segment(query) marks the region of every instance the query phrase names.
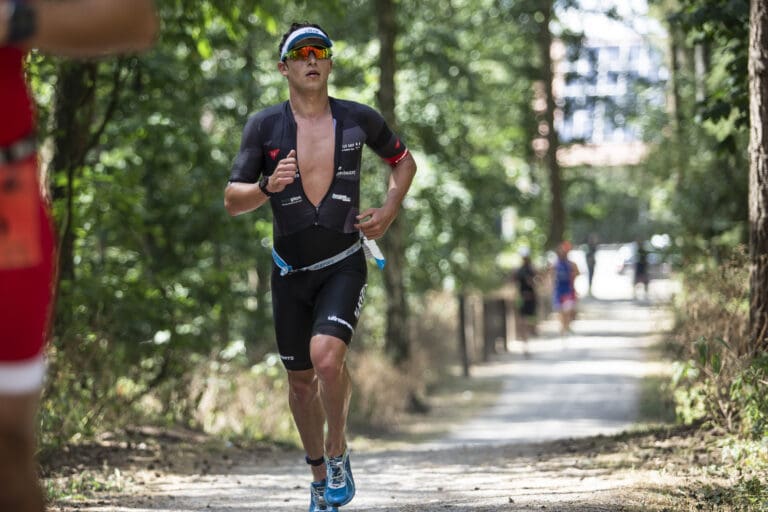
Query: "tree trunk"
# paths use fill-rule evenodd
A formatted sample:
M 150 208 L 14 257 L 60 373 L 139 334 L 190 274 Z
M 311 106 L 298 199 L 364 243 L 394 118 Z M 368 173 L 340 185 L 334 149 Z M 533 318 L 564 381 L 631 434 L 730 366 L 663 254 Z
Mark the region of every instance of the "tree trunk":
M 768 130 L 765 126 L 768 122 L 768 4 L 763 0 L 752 0 L 750 14 L 749 80 L 750 84 L 750 176 L 749 180 L 750 258 L 750 329 L 755 350 L 762 351 L 768 350 Z
M 682 44 L 681 42 L 682 36 L 678 27 L 674 23 L 669 23 L 667 28 L 669 33 L 669 50 L 671 62 L 670 82 L 671 92 L 669 109 L 672 113 L 673 131 L 675 139 L 675 147 L 678 148 L 682 146 L 684 137 L 683 128 L 684 124 L 682 98 L 681 94 L 683 70 L 681 64 Z M 670 169 L 679 190 L 683 190 L 685 186 L 685 179 L 686 175 L 684 157 L 680 151 L 676 150 L 673 156 L 673 169 Z
M 258 348 L 256 353 L 260 353 L 273 345 L 270 341 L 275 337 L 274 332 L 272 314 L 269 298 L 271 287 L 272 259 L 270 252 L 265 250 L 263 254 L 257 254 L 255 260 L 253 271 L 256 276 L 256 287 L 255 291 L 257 310 L 250 316 L 249 343 Z M 244 71 L 250 75 L 254 76 L 259 73 L 259 64 L 255 57 L 260 40 L 256 32 L 251 30 L 244 45 L 242 54 L 245 62 Z M 249 87 L 245 92 L 245 99 L 249 112 L 257 110 L 260 91 L 255 87 Z
M 548 247 L 553 247 L 563 240 L 565 231 L 565 210 L 563 200 L 563 190 L 560 165 L 557 160 L 557 151 L 559 144 L 559 140 L 554 123 L 554 116 L 556 107 L 553 89 L 553 65 L 551 56 L 552 36 L 550 29 L 550 23 L 553 13 L 553 5 L 552 0 L 546 0 L 542 5 L 543 19 L 539 26 L 539 49 L 542 62 L 542 76 L 546 98 L 546 104 L 545 121 L 547 129 L 547 139 L 548 145 L 545 159 L 548 171 L 550 191 L 550 220 L 547 241 Z
M 468 327 L 466 319 L 467 315 L 466 310 L 466 296 L 462 291 L 458 296 L 459 333 L 458 334 L 459 348 L 459 353 L 462 365 L 462 374 L 465 378 L 470 376 L 470 357 L 467 332 Z
M 669 48 L 671 63 L 670 83 L 671 87 L 670 109 L 674 123 L 674 128 L 679 140 L 683 124 L 681 89 L 681 69 L 679 56 L 680 50 L 680 45 L 678 31 L 675 25 L 669 23 L 668 30 L 670 35 L 669 40 L 670 48 Z
M 227 275 L 227 270 L 223 261 L 223 252 L 222 247 L 224 244 L 217 239 L 214 243 L 214 265 L 217 271 L 217 280 L 221 279 L 220 285 L 223 293 L 230 289 L 228 277 L 222 277 Z M 219 314 L 218 328 L 219 346 L 223 347 L 228 344 L 230 337 L 229 335 L 231 322 L 228 308 L 225 302 L 221 307 Z
M 707 42 L 701 42 L 694 45 L 694 61 L 695 83 L 695 98 L 697 102 L 702 102 L 706 100 L 708 94 L 706 81 L 710 73 L 710 61 L 709 48 Z
M 409 360 L 410 350 L 406 296 L 403 274 L 405 266 L 405 245 L 406 232 L 401 216 L 397 217 L 381 241 L 387 260 L 384 272 L 384 283 L 387 296 L 386 321 L 386 335 L 385 348 L 394 363 L 399 364 Z M 395 112 L 395 40 L 397 33 L 394 0 L 376 0 L 376 7 L 378 14 L 378 31 L 380 43 L 380 86 L 377 96 L 379 109 L 392 130 L 397 130 Z
M 64 184 L 53 186 L 53 202 L 66 202 L 62 217 L 58 219 L 59 242 L 58 251 L 58 280 L 75 280 L 74 263 L 74 185 L 78 170 L 83 164 L 91 135 L 90 127 L 95 103 L 95 85 L 96 63 L 73 63 L 67 62 L 60 64 L 55 99 L 53 139 L 53 154 L 50 166 L 50 172 L 54 178 L 53 182 Z M 57 177 L 64 174 L 64 181 Z

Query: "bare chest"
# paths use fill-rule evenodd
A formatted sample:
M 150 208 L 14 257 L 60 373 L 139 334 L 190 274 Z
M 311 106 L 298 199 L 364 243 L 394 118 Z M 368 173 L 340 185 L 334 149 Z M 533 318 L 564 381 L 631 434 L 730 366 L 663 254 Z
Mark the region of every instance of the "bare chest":
M 335 132 L 331 115 L 330 114 L 317 120 L 305 120 L 297 119 L 297 155 L 298 165 L 304 191 L 308 199 L 316 206 L 322 200 L 332 183 L 334 174 L 334 162 Z

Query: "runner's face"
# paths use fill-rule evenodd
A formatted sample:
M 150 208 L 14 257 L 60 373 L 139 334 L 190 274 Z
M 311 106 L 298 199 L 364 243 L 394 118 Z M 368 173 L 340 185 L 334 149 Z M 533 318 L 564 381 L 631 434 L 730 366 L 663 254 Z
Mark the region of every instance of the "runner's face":
M 307 60 L 287 60 L 278 64 L 280 72 L 287 78 L 290 85 L 301 90 L 318 90 L 326 87 L 327 83 L 333 64 L 331 59 L 317 59 L 313 51 Z M 297 47 L 310 46 L 324 46 L 321 41 L 310 39 L 300 43 Z

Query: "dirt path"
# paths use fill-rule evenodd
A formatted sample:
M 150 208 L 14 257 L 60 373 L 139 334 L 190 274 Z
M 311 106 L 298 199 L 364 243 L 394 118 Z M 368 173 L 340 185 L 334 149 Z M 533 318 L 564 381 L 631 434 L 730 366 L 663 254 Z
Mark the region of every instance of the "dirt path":
M 531 343 L 531 357 L 525 358 L 517 344 L 491 364 L 475 368 L 475 379 L 502 379 L 503 387 L 496 404 L 432 442 L 412 444 L 353 443 L 353 463 L 359 494 L 344 511 L 417 511 L 421 512 L 468 511 L 656 511 L 691 510 L 702 478 L 714 483 L 718 477 L 707 472 L 713 452 L 682 430 L 609 436 L 631 427 L 636 419 L 641 378 L 664 370 L 661 364 L 648 360 L 648 347 L 670 319 L 651 304 L 617 298 L 585 302 L 571 337 L 560 339 L 552 322 L 543 323 L 541 337 Z M 58 504 L 55 511 L 169 512 L 190 511 L 306 511 L 308 476 L 299 452 L 272 450 L 219 450 L 203 454 L 192 438 L 161 456 L 140 444 L 126 447 L 134 454 L 130 470 L 114 473 L 115 490 L 105 489 L 94 498 Z
M 654 343 L 655 336 L 668 325 L 668 317 L 650 304 L 619 300 L 606 301 L 586 300 L 582 304 L 578 322 L 574 322 L 574 332 L 562 339 L 553 320 L 542 324 L 540 337 L 530 342 L 529 357 L 522 357 L 522 343 L 516 343 L 511 353 L 499 356 L 495 362 L 477 369 L 474 374 L 481 378 L 503 377 L 503 389 L 496 405 L 449 435 L 441 444 L 489 444 L 534 442 L 574 437 L 617 433 L 632 426 L 637 418 L 640 381 L 645 376 L 664 372 L 663 366 L 648 359 L 648 347 Z

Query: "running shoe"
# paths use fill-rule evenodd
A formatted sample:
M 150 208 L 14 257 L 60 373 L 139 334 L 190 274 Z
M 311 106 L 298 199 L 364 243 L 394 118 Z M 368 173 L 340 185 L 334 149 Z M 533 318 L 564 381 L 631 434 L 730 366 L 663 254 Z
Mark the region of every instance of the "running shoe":
M 324 496 L 326 503 L 337 507 L 345 505 L 351 501 L 355 494 L 355 485 L 350 464 L 348 450 L 344 454 L 338 457 L 329 457 L 327 461 L 327 477 L 328 481 Z
M 310 487 L 311 495 L 311 499 L 309 508 L 309 512 L 338 512 L 338 509 L 327 505 L 324 498 L 324 494 L 326 487 L 326 480 L 317 483 L 313 482 Z

